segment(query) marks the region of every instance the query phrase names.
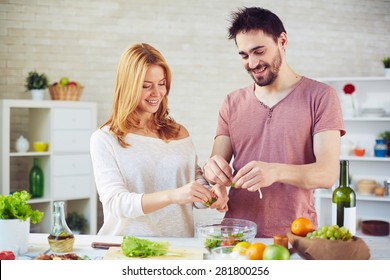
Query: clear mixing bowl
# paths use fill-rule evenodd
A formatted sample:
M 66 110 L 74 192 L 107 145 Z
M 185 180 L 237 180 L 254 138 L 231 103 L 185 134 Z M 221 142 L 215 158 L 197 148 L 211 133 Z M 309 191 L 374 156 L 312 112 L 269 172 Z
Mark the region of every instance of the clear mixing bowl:
M 210 253 L 214 248 L 228 246 L 233 246 L 239 242 L 246 241 L 252 243 L 256 235 L 257 231 L 257 226 L 254 222 L 247 220 L 243 219 L 223 218 L 222 220 L 220 219 L 199 223 L 196 226 L 196 232 L 197 236 L 200 240 L 203 247 L 205 248 L 206 252 Z

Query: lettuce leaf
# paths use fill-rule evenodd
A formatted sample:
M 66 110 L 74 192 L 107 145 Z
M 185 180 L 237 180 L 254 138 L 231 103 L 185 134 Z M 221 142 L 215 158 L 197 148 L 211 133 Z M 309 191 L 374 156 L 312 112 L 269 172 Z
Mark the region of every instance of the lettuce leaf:
M 128 257 L 140 257 L 159 256 L 164 255 L 167 253 L 169 246 L 169 242 L 166 241 L 162 242 L 154 242 L 150 240 L 146 239 L 142 239 L 132 236 L 124 236 L 121 246 L 124 255 Z
M 20 192 L 14 192 L 13 194 L 5 196 L 0 194 L 0 219 L 19 219 L 25 221 L 30 218 L 31 223 L 35 224 L 41 222 L 44 215 L 44 213 L 38 210 L 32 210 L 31 206 L 25 202 L 30 199 L 31 195 L 26 191 L 22 191 Z

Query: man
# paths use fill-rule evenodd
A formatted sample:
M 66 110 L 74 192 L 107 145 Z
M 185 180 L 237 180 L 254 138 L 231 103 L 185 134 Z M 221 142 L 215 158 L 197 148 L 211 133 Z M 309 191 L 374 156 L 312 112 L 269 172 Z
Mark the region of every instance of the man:
M 241 9 L 232 14 L 232 24 L 229 29 L 229 39 L 234 39 L 245 68 L 256 83 L 237 90 L 228 95 L 219 111 L 218 126 L 211 157 L 204 166 L 204 175 L 210 183 L 226 186 L 233 186 L 229 191 L 228 211 L 224 217 L 248 219 L 257 223 L 258 227 L 257 237 L 271 237 L 277 234 L 284 234 L 289 231 L 293 220 L 298 217 L 307 217 L 318 227 L 317 216 L 314 204 L 313 190 L 317 188 L 330 188 L 337 179 L 339 166 L 340 138 L 344 133 L 340 104 L 335 90 L 324 84 L 299 75 L 287 64 L 285 54 L 288 44 L 287 34 L 280 19 L 270 11 L 262 8 L 253 7 Z M 229 164 L 231 160 L 233 169 Z

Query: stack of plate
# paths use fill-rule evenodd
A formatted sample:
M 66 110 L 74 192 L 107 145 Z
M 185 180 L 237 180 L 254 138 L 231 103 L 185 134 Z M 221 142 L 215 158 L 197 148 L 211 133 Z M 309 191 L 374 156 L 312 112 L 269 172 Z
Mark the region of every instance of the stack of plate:
M 364 117 L 381 117 L 385 115 L 386 111 L 382 108 L 363 108 L 361 111 L 361 115 Z

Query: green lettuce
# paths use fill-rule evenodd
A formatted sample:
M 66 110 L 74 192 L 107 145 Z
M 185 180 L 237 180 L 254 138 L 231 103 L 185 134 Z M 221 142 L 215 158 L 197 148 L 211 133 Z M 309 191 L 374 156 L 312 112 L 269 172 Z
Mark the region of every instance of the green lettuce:
M 31 198 L 31 195 L 27 191 L 23 191 L 19 192 L 14 192 L 13 194 L 5 196 L 0 194 L 0 219 L 19 219 L 25 221 L 30 218 L 31 223 L 35 224 L 41 222 L 42 218 L 43 220 L 44 213 L 38 210 L 32 210 L 31 206 L 25 202 Z
M 167 253 L 169 246 L 169 242 L 165 241 L 161 242 L 154 242 L 147 239 L 142 239 L 132 236 L 124 236 L 121 246 L 124 255 L 128 257 L 140 257 L 159 256 L 164 255 Z

